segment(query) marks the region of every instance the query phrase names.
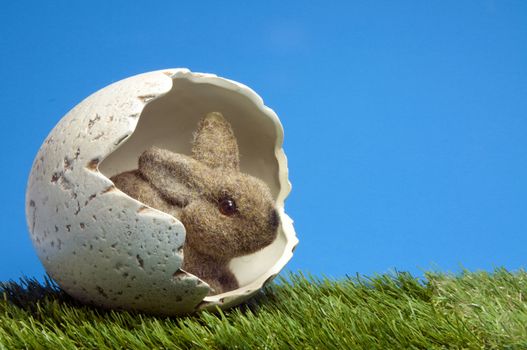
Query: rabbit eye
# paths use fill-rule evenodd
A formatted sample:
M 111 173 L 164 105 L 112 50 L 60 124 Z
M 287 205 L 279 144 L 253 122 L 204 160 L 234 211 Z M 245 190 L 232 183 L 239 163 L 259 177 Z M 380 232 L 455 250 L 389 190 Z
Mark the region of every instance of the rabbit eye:
M 235 214 L 237 210 L 236 204 L 234 200 L 228 197 L 226 197 L 219 200 L 219 209 L 222 214 L 227 216 L 231 216 Z

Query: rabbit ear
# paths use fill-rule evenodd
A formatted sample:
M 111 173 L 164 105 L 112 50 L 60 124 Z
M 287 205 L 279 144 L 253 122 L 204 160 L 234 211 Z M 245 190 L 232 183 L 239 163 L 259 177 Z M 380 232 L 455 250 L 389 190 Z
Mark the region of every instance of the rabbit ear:
M 139 159 L 139 170 L 144 178 L 154 187 L 168 200 L 180 206 L 185 206 L 197 195 L 193 189 L 205 185 L 200 183 L 204 180 L 203 174 L 207 171 L 206 167 L 190 157 L 176 153 L 163 149 L 153 147 L 143 152 Z
M 213 112 L 206 115 L 200 122 L 194 137 L 192 150 L 193 158 L 203 163 L 212 168 L 216 168 L 221 167 L 235 170 L 239 170 L 239 152 L 237 142 L 230 124 L 226 120 L 220 112 Z

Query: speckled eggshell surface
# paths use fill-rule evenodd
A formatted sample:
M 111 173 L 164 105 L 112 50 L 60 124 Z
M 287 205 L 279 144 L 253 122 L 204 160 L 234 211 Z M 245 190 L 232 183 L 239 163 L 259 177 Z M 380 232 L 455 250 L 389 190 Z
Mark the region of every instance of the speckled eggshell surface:
M 251 89 L 241 84 L 209 74 L 193 73 L 185 69 L 169 69 L 134 76 L 114 83 L 88 97 L 63 117 L 45 140 L 36 157 L 30 175 L 26 196 L 26 215 L 32 241 L 39 257 L 48 273 L 67 293 L 84 302 L 108 308 L 135 310 L 154 314 L 177 315 L 214 307 L 229 307 L 244 301 L 277 275 L 291 257 L 297 242 L 291 220 L 284 212 L 283 203 L 290 190 L 286 159 L 281 147 L 283 134 L 278 118 Z M 197 277 L 180 270 L 184 256 L 185 228 L 173 216 L 149 207 L 119 191 L 108 178 L 116 173 L 133 168 L 140 151 L 151 145 L 158 145 L 182 152 L 188 140 L 195 121 L 202 113 L 201 108 L 215 108 L 233 115 L 233 129 L 237 124 L 241 135 L 253 133 L 251 125 L 268 126 L 256 148 L 246 147 L 246 168 L 257 176 L 260 169 L 270 169 L 264 179 L 272 188 L 282 223 L 277 240 L 269 247 L 251 256 L 234 259 L 231 266 L 241 284 L 240 289 L 209 297 L 209 286 Z M 163 135 L 155 132 L 157 124 L 158 129 L 171 129 L 170 141 L 163 142 Z M 178 117 L 179 113 L 196 117 L 186 124 Z M 145 124 L 137 133 L 141 118 Z M 197 102 L 201 97 L 210 103 Z M 240 147 L 244 151 L 243 138 Z M 259 153 L 266 154 L 260 160 Z M 246 135 L 248 141 L 254 136 Z

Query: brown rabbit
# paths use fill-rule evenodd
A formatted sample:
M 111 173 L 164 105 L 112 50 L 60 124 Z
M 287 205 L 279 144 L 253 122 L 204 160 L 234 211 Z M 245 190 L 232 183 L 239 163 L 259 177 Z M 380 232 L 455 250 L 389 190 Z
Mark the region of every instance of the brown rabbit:
M 239 154 L 237 141 L 230 125 L 219 112 L 211 112 L 200 121 L 192 143 L 192 157 L 153 147 L 147 150 L 140 156 L 138 169 L 115 175 L 111 179 L 119 189 L 134 198 L 152 207 L 171 214 L 181 221 L 186 229 L 186 241 L 184 247 L 184 260 L 183 269 L 203 279 L 214 289 L 214 294 L 225 292 L 239 287 L 237 280 L 227 265 L 232 258 L 253 253 L 272 243 L 276 237 L 279 224 L 279 218 L 268 186 L 261 180 L 240 172 L 239 167 Z

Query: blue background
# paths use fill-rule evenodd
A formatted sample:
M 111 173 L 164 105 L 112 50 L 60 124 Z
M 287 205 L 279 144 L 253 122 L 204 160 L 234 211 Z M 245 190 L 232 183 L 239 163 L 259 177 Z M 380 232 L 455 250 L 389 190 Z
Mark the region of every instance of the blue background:
M 397 269 L 420 275 L 424 269 L 458 271 L 463 267 L 474 270 L 503 266 L 513 270 L 526 265 L 527 253 L 527 1 L 346 1 L 176 2 L 93 1 L 73 4 L 69 1 L 40 2 L 4 1 L 0 14 L 0 77 L 2 173 L 0 280 L 17 279 L 24 274 L 41 278 L 44 271 L 32 248 L 24 216 L 24 192 L 32 161 L 46 135 L 69 109 L 93 92 L 113 82 L 138 73 L 172 67 L 187 67 L 194 71 L 213 73 L 242 82 L 256 90 L 281 118 L 285 131 L 285 144 L 293 190 L 285 208 L 293 218 L 301 242 L 288 268 L 337 277 L 358 273 L 370 275 Z

